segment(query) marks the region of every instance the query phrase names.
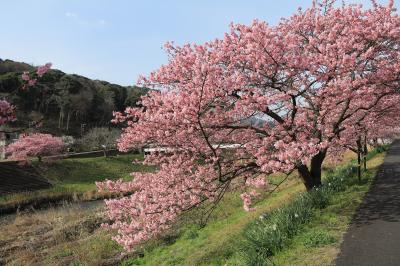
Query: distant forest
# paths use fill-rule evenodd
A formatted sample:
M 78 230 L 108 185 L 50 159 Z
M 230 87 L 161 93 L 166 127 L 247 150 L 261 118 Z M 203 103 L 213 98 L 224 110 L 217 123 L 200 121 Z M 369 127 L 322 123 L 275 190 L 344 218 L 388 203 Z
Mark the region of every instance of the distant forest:
M 17 108 L 17 116 L 18 120 L 10 124 L 10 128 L 19 128 L 29 126 L 29 122 L 43 120 L 42 131 L 58 135 L 68 135 L 79 136 L 92 127 L 101 127 L 114 126 L 109 122 L 112 118 L 112 111 L 122 111 L 128 106 L 136 106 L 138 101 L 141 96 L 147 93 L 149 89 L 135 86 L 122 86 L 98 80 L 92 80 L 88 78 L 74 74 L 70 75 L 58 70 L 52 69 L 33 87 L 28 90 L 21 90 L 22 84 L 21 75 L 23 71 L 27 71 L 35 69 L 31 65 L 10 60 L 4 60 L 0 59 L 0 99 L 5 98 L 11 101 Z

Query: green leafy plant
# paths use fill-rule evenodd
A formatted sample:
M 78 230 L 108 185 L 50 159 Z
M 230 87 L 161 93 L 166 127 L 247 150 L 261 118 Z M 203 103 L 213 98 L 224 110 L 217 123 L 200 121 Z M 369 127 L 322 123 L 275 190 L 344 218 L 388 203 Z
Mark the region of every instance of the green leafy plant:
M 319 247 L 330 244 L 336 242 L 336 239 L 327 232 L 323 230 L 317 230 L 319 231 L 314 231 L 307 234 L 306 235 L 303 241 L 303 244 L 307 247 Z

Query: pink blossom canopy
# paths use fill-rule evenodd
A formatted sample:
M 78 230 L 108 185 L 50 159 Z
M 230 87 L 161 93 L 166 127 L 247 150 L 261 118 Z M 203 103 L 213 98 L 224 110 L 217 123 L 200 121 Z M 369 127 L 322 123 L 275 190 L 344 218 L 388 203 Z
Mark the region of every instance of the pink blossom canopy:
M 298 171 L 308 190 L 321 183 L 322 162 L 332 147 L 343 147 L 367 124 L 380 122 L 371 115 L 389 104 L 398 92 L 400 76 L 399 44 L 400 36 L 400 19 L 393 9 L 393 1 L 387 6 L 376 5 L 368 10 L 353 5 L 336 8 L 329 4 L 323 8 L 316 5 L 304 11 L 300 11 L 274 27 L 256 20 L 250 25 L 232 25 L 230 30 L 224 37 L 201 45 L 165 46 L 171 59 L 147 78 L 142 79 L 143 84 L 158 89 L 141 98 L 141 108 L 127 108 L 124 114 L 115 112 L 115 121 L 127 123 L 119 143 L 119 148 L 124 151 L 149 145 L 167 148 L 167 153 L 154 153 L 146 157 L 145 163 L 159 166 L 157 173 L 135 174 L 132 182 L 108 182 L 99 184 L 99 189 L 135 192 L 131 196 L 106 201 L 109 216 L 114 222 L 111 227 L 118 230 L 118 235 L 115 239 L 128 250 L 168 228 L 181 213 L 205 202 L 218 202 L 227 190 L 239 187 L 244 191 L 241 195 L 246 210 L 252 210 L 251 199 L 257 194 L 256 190 L 266 186 L 265 176 L 271 173 Z
M 53 136 L 49 134 L 33 133 L 35 134 L 24 135 L 20 137 L 17 141 L 7 146 L 6 151 L 7 154 L 10 154 L 9 159 L 22 160 L 26 160 L 30 157 L 55 155 L 60 154 L 63 150 L 65 145 L 61 139 Z

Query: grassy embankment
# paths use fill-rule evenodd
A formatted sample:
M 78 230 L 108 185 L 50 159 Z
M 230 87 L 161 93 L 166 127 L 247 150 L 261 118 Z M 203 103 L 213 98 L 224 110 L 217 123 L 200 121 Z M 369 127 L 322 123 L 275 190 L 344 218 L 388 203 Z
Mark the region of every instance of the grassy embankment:
M 142 257 L 125 260 L 124 265 L 246 265 L 240 255 L 241 243 L 244 239 L 243 232 L 249 224 L 255 220 L 260 219 L 260 215 L 278 208 L 287 204 L 300 193 L 304 191 L 304 186 L 293 177 L 281 190 L 257 203 L 255 212 L 247 213 L 241 209 L 241 203 L 238 196 L 231 194 L 221 205 L 217 211 L 213 220 L 204 228 L 188 227 L 171 243 L 157 244 L 146 246 Z M 383 161 L 384 153 L 380 153 L 368 161 L 369 174 L 365 176 L 362 183 L 353 185 L 344 191 L 338 193 L 330 201 L 327 208 L 315 211 L 311 222 L 304 224 L 298 234 L 290 241 L 290 245 L 277 254 L 273 259 L 275 265 L 328 265 L 335 259 L 342 236 L 346 229 L 354 212 L 370 185 L 376 170 Z M 354 158 L 352 154 L 348 154 L 343 163 L 347 163 Z M 335 169 L 335 163 L 324 166 L 326 170 Z
M 6 206 L 17 206 L 30 203 L 35 204 L 35 202 L 52 202 L 86 200 L 92 200 L 107 197 L 110 195 L 98 193 L 94 182 L 109 179 L 113 180 L 121 178 L 127 180 L 131 178 L 130 173 L 135 172 L 151 171 L 152 168 L 137 164 L 132 164 L 133 159 L 142 159 L 144 155 L 138 155 L 129 154 L 110 157 L 85 158 L 75 159 L 67 159 L 55 162 L 49 165 L 44 164 L 38 165 L 36 161 L 34 164 L 44 176 L 52 182 L 54 186 L 48 189 L 28 192 L 17 193 L 0 197 L 0 208 Z
M 65 206 L 65 208 L 52 209 L 26 214 L 19 214 L 15 219 L 0 226 L 0 230 L 7 233 L 0 236 L 0 255 L 3 250 L 10 265 L 23 265 L 27 263 L 49 265 L 100 265 L 111 262 L 115 263 L 124 259 L 119 255 L 122 250 L 116 243 L 111 240 L 111 233 L 105 231 L 98 226 L 107 220 L 95 209 L 87 209 Z M 242 203 L 238 194 L 234 192 L 228 194 L 210 220 L 209 224 L 201 230 L 196 224 L 196 213 L 189 213 L 185 218 L 176 228 L 163 237 L 153 241 L 145 246 L 144 254 L 146 259 L 149 259 L 148 252 L 158 254 L 153 264 L 170 264 L 175 265 L 179 262 L 195 266 L 200 261 L 207 262 L 207 257 L 212 255 L 220 249 L 228 255 L 235 251 L 233 246 L 235 238 L 239 235 L 244 226 L 263 212 L 276 207 L 287 201 L 304 188 L 295 179 L 291 179 L 283 186 L 281 190 L 270 197 L 262 200 L 257 204 L 258 210 L 252 213 L 243 212 Z
M 240 244 L 244 237 L 242 232 L 252 221 L 259 219 L 259 215 L 285 205 L 305 189 L 296 177 L 292 176 L 281 189 L 269 196 L 263 198 L 256 204 L 257 210 L 251 213 L 243 212 L 241 200 L 236 192 L 230 192 L 217 209 L 207 225 L 200 229 L 192 219 L 197 215 L 194 213 L 186 215 L 186 219 L 167 235 L 163 237 L 146 244 L 141 252 L 141 256 L 123 260 L 120 256 L 121 249 L 110 239 L 111 235 L 97 226 L 105 220 L 94 210 L 88 210 L 64 208 L 52 209 L 32 215 L 19 214 L 13 222 L 2 225 L 0 230 L 7 233 L 0 236 L 0 250 L 6 246 L 10 247 L 7 252 L 7 258 L 12 262 L 19 264 L 29 261 L 51 265 L 98 265 L 104 263 L 115 263 L 122 260 L 122 265 L 237 265 L 241 263 L 241 259 L 238 255 Z M 327 265 L 335 258 L 342 235 L 346 229 L 352 215 L 370 184 L 372 178 L 368 178 L 364 183 L 355 185 L 336 195 L 327 208 L 318 211 L 311 222 L 304 225 L 300 233 L 295 236 L 288 247 L 281 251 L 273 258 L 276 265 Z M 374 170 L 382 161 L 385 154 L 379 154 L 368 162 L 368 167 Z M 336 165 L 329 165 L 325 168 L 333 169 Z M 31 249 L 40 244 L 40 249 Z M 349 160 L 348 156 L 345 161 Z
M 372 182 L 378 168 L 383 162 L 385 153 L 380 153 L 368 161 L 367 165 L 371 172 L 363 178 L 362 183 L 356 183 L 343 192 L 338 193 L 331 200 L 330 204 L 324 209 L 315 211 L 315 217 L 309 224 L 305 225 L 299 234 L 295 236 L 288 247 L 273 258 L 275 265 L 331 265 L 339 252 L 339 248 L 342 240 L 343 235 L 347 229 L 353 215 L 358 206 L 362 201 Z
M 378 155 L 367 163 L 370 170 L 364 172 L 361 182 L 357 178 L 355 166 L 341 167 L 334 172 L 328 173 L 323 187 L 302 195 L 280 209 L 268 214 L 261 219 L 257 219 L 246 228 L 244 233 L 246 240 L 241 248 L 243 252 L 240 257 L 244 259 L 242 265 L 331 265 L 337 253 L 343 235 L 355 210 L 362 200 L 370 185 L 376 173 L 377 168 L 383 161 L 383 155 Z M 374 150 L 369 156 L 374 155 Z

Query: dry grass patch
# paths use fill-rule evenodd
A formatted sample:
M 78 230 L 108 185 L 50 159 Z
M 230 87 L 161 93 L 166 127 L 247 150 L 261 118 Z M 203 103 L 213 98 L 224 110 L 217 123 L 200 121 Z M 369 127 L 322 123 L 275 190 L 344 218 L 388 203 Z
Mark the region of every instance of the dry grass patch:
M 2 260 L 0 264 L 13 265 L 69 265 L 76 262 L 81 262 L 87 265 L 109 265 L 121 260 L 120 255 L 121 250 L 117 244 L 111 240 L 111 235 L 103 230 L 100 225 L 105 222 L 104 216 L 99 210 L 97 206 L 93 206 L 82 208 L 75 205 L 65 205 L 67 206 L 24 214 L 18 214 L 12 217 L 4 218 L 0 221 L 0 230 L 2 233 L 0 239 L 0 252 Z

